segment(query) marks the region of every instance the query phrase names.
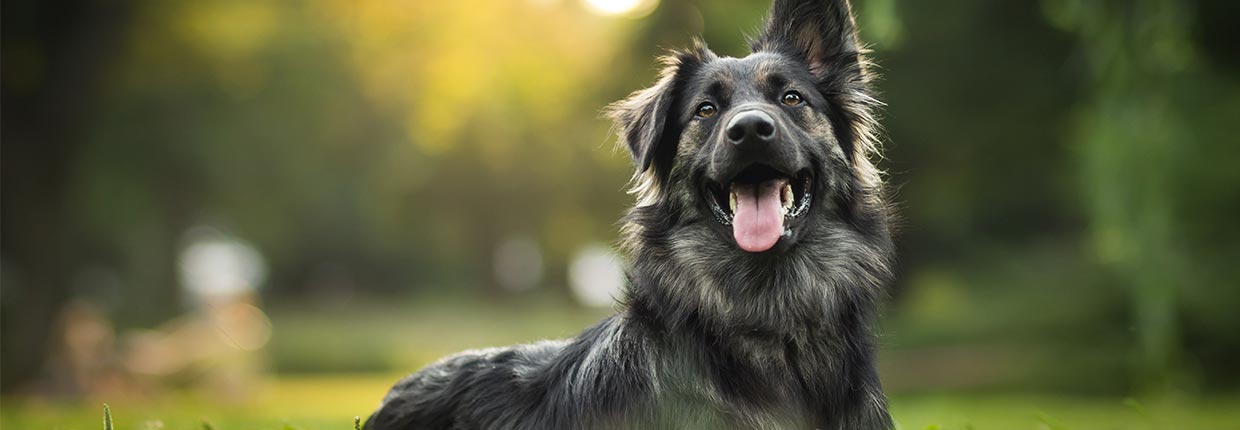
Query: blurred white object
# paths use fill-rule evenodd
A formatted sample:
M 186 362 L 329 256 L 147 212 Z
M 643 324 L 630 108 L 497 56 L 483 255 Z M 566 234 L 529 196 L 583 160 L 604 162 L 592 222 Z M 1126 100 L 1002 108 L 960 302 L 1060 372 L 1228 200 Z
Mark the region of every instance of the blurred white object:
M 578 301 L 586 306 L 603 307 L 614 305 L 621 294 L 625 280 L 623 265 L 618 255 L 609 248 L 598 244 L 592 244 L 585 247 L 576 254 L 569 268 L 569 279 L 571 288 Z
M 199 302 L 228 297 L 242 296 L 251 293 L 264 281 L 267 271 L 265 262 L 260 253 L 246 242 L 208 227 L 200 227 L 191 230 L 187 235 L 189 239 L 188 244 L 181 253 L 179 263 L 183 286 L 191 294 L 192 298 Z

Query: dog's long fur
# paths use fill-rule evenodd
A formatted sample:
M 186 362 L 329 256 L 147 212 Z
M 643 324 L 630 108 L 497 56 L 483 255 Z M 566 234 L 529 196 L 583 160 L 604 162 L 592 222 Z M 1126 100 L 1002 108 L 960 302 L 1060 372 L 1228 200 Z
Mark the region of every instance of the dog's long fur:
M 741 59 L 719 57 L 700 43 L 665 57 L 665 68 L 657 84 L 611 106 L 610 113 L 637 166 L 634 182 L 638 203 L 623 221 L 623 247 L 631 261 L 621 311 L 572 339 L 461 353 L 436 363 L 397 383 L 365 426 L 370 429 L 807 429 L 891 429 L 875 366 L 870 326 L 876 301 L 891 275 L 892 251 L 879 173 L 870 160 L 876 155 L 876 99 L 871 95 L 866 61 L 857 41 L 851 12 L 847 0 L 776 0 L 764 29 L 751 43 L 752 55 Z M 787 137 L 783 155 L 812 167 L 812 207 L 770 251 L 755 254 L 742 251 L 703 201 L 702 183 L 730 163 L 720 157 L 720 130 L 728 113 L 728 101 L 746 98 L 775 114 Z M 789 108 L 763 102 L 767 88 L 798 87 L 806 104 Z M 721 106 L 718 120 L 695 118 L 695 106 L 704 94 L 714 94 Z

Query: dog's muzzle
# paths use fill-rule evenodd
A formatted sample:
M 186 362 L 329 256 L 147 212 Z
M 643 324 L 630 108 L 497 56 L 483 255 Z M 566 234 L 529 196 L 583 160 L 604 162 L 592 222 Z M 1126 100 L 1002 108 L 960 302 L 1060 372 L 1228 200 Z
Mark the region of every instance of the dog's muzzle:
M 707 185 L 710 206 L 720 223 L 732 226 L 734 240 L 740 248 L 749 252 L 763 252 L 772 248 L 781 238 L 790 234 L 786 222 L 807 213 L 811 200 L 812 176 L 796 146 L 786 141 L 778 120 L 760 107 L 740 107 L 728 120 L 713 154 L 709 175 L 712 183 Z

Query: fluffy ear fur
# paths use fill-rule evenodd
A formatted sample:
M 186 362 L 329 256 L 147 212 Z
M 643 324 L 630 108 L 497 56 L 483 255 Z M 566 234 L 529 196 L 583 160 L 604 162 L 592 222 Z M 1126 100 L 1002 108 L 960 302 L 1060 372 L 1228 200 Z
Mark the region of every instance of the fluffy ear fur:
M 859 62 L 859 48 L 856 32 L 856 27 L 848 0 L 775 0 L 763 30 L 759 36 L 750 43 L 753 52 L 772 51 L 796 56 L 802 59 L 816 77 L 822 79 L 833 69 L 847 68 L 849 65 L 833 64 L 837 62 Z
M 636 91 L 626 98 L 611 105 L 606 110 L 606 114 L 615 122 L 621 140 L 626 143 L 635 163 L 637 176 L 654 166 L 656 171 L 664 172 L 670 168 L 670 162 L 675 153 L 676 142 L 679 137 L 680 127 L 673 113 L 680 81 L 705 62 L 716 57 L 701 41 L 696 41 L 692 49 L 673 51 L 661 59 L 664 67 L 656 84 L 648 88 Z
M 655 157 L 655 153 L 665 140 L 664 133 L 674 96 L 676 65 L 670 65 L 665 68 L 656 84 L 650 87 L 635 92 L 626 98 L 609 106 L 607 113 L 616 124 L 621 139 L 628 146 L 638 173 L 645 171 L 651 166 Z

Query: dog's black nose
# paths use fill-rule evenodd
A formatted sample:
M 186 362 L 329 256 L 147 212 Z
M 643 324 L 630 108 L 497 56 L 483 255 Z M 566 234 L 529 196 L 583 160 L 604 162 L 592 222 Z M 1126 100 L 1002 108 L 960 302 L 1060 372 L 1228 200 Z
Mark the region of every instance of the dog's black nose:
M 743 148 L 754 146 L 761 146 L 774 142 L 779 135 L 773 118 L 765 112 L 758 110 L 750 110 L 737 113 L 729 120 L 726 129 L 726 136 L 729 142 Z

